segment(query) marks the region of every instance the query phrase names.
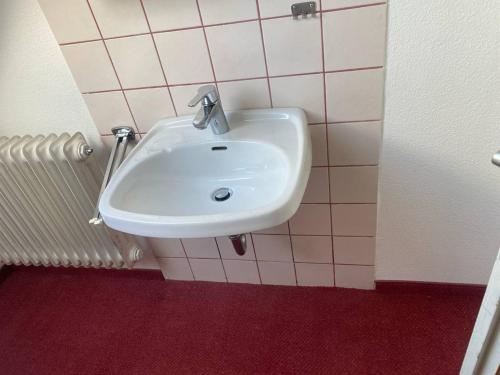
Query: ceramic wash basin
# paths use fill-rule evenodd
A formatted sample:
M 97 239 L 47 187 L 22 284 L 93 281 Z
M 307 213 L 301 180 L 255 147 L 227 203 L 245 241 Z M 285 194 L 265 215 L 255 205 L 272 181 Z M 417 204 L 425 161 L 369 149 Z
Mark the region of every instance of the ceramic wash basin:
M 311 148 L 310 137 L 304 112 L 298 108 L 247 110 L 225 112 L 231 129 L 227 134 L 215 135 L 210 129 L 198 130 L 192 126 L 193 116 L 189 116 L 160 120 L 132 151 L 114 174 L 100 200 L 99 209 L 106 225 L 117 230 L 141 236 L 170 238 L 183 238 L 234 235 L 268 228 L 285 222 L 296 212 L 303 195 L 311 168 Z

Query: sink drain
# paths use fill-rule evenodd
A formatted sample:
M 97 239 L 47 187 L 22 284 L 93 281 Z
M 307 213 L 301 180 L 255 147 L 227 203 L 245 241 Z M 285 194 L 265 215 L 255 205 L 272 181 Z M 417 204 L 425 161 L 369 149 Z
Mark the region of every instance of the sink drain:
M 227 188 L 223 187 L 225 188 L 220 188 L 216 190 L 212 193 L 212 199 L 215 201 L 220 202 L 225 201 L 230 198 L 233 193 L 231 189 Z

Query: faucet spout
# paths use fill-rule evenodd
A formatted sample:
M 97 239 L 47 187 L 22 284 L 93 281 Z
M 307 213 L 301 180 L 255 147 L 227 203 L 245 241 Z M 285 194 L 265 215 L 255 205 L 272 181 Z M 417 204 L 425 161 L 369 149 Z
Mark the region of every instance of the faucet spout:
M 206 85 L 199 88 L 197 95 L 188 104 L 191 108 L 201 102 L 202 106 L 196 115 L 193 120 L 193 126 L 198 129 L 205 129 L 209 124 L 214 134 L 224 134 L 230 130 L 221 102 L 216 89 L 213 85 Z

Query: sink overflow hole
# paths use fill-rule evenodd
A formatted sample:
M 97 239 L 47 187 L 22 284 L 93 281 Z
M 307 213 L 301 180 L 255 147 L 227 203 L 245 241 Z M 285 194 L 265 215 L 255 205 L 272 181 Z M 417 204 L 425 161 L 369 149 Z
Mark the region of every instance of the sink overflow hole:
M 212 199 L 217 202 L 220 202 L 225 201 L 230 198 L 233 193 L 231 189 L 227 188 L 219 188 L 212 193 Z
M 216 151 L 227 150 L 227 146 L 215 146 L 211 148 L 212 151 Z

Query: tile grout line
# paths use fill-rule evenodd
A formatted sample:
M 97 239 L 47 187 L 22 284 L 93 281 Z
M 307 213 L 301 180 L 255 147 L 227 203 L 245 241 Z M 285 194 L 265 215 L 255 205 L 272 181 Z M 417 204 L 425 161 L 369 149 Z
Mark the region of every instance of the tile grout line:
M 278 260 L 271 260 L 243 259 L 225 258 L 221 259 L 222 260 L 253 263 L 255 262 L 270 263 L 280 263 L 289 264 L 294 263 L 290 261 Z M 356 263 L 336 263 L 336 265 L 361 266 L 370 267 L 374 267 L 374 264 Z M 295 263 L 300 264 L 327 264 L 329 265 L 333 263 L 331 262 L 303 261 L 302 261 L 295 261 Z M 157 259 L 186 259 L 186 258 L 181 256 L 170 256 L 166 257 L 157 257 Z M 195 257 L 197 258 L 188 258 L 187 259 L 202 260 L 216 260 L 220 258 Z M 324 237 L 330 237 L 329 235 Z
M 178 84 L 171 84 L 168 86 L 173 87 L 192 86 L 199 85 L 204 85 L 214 83 L 215 79 L 213 80 L 197 82 L 188 83 Z
M 251 263 L 257 262 L 270 263 L 280 263 L 289 264 L 293 263 L 300 264 L 318 264 L 329 265 L 334 264 L 331 262 L 305 261 L 295 261 L 289 262 L 291 261 L 277 260 L 266 260 L 240 259 L 228 258 L 219 259 L 222 261 L 226 260 L 227 261 L 246 262 Z M 358 266 L 373 267 L 375 264 L 355 263 L 335 263 L 337 265 Z M 157 259 L 187 259 L 181 256 L 174 257 L 176 256 L 171 256 L 167 257 L 157 257 Z M 188 259 L 203 260 L 217 260 L 218 258 L 197 257 L 195 258 L 190 258 Z
M 302 202 L 299 204 L 304 205 L 335 205 L 346 204 L 353 205 L 372 204 L 376 204 L 376 202 L 328 202 L 312 203 Z
M 320 12 L 325 13 L 336 12 L 340 11 L 351 10 L 355 9 L 371 7 L 383 5 L 386 5 L 386 2 L 374 2 L 374 3 L 358 5 L 345 7 L 335 8 L 323 10 Z
M 322 65 L 323 77 L 323 90 L 324 112 L 324 116 L 325 124 L 328 124 L 327 94 L 326 77 L 325 55 L 324 40 L 324 25 L 323 12 L 320 13 L 319 17 L 320 19 L 320 30 L 321 52 Z M 333 286 L 337 285 L 336 284 L 335 275 L 335 256 L 333 236 L 333 213 L 331 204 L 332 200 L 332 196 L 331 177 L 330 168 L 327 169 L 328 187 L 329 218 L 330 222 L 330 235 L 332 258 Z M 328 125 L 325 126 L 326 148 L 326 155 L 328 166 L 330 163 L 330 155 L 328 135 Z M 323 10 L 322 0 L 319 0 L 320 8 L 321 11 Z
M 141 138 L 139 129 L 135 118 L 133 114 L 127 98 L 123 89 L 123 86 L 119 77 L 115 66 L 110 54 L 107 46 L 103 38 L 103 35 L 94 13 L 89 1 L 90 0 L 86 0 L 87 5 L 94 21 L 97 29 L 101 38 L 102 43 L 104 47 L 109 60 L 120 88 L 122 94 L 135 127 L 136 132 L 139 133 L 139 138 Z
M 256 18 L 232 21 L 210 24 L 184 27 L 169 29 L 123 35 L 108 37 L 100 39 L 90 39 L 77 41 L 58 43 L 62 46 L 105 40 L 117 39 L 152 34 L 156 34 L 173 32 L 196 29 L 204 27 L 217 27 L 242 23 L 271 20 L 292 17 L 292 14 L 282 14 L 284 15 L 279 15 L 263 17 Z M 342 11 L 377 6 L 382 5 L 386 5 L 386 2 L 375 2 L 377 3 L 366 4 L 354 6 L 319 10 L 315 13 L 319 14 Z
M 287 223 L 288 230 L 288 234 L 287 234 L 290 244 L 291 253 L 292 257 L 292 261 L 294 270 L 295 280 L 295 285 L 298 286 L 297 275 L 295 263 L 293 253 L 291 233 L 290 220 L 288 220 Z M 261 235 L 265 235 L 267 234 L 263 234 Z
M 342 266 L 348 266 L 365 267 L 375 267 L 375 265 L 374 264 L 370 264 L 352 263 L 335 263 L 335 265 Z
M 104 39 L 90 39 L 86 40 L 70 42 L 65 42 L 59 43 L 59 46 L 66 46 L 80 44 L 86 43 L 97 42 L 102 40 Z
M 150 23 L 143 3 L 143 0 L 140 0 L 140 4 L 147 24 L 149 32 L 148 34 L 149 34 L 152 40 L 153 44 L 158 60 L 162 73 L 170 98 L 173 109 L 176 116 L 178 116 L 178 114 L 168 82 L 164 67 L 163 66 L 155 39 L 153 35 Z
M 262 286 L 262 278 L 259 265 L 259 261 L 257 258 L 257 254 L 255 249 L 256 249 L 252 233 L 248 233 L 248 234 L 250 237 L 252 244 L 253 249 L 254 251 L 255 261 L 259 278 L 260 283 Z
M 214 80 L 195 82 L 180 83 L 163 85 L 145 86 L 128 88 L 100 90 L 82 92 L 82 94 L 93 94 L 117 91 L 128 91 L 148 89 L 157 88 L 186 86 L 207 84 L 215 82 L 218 83 L 225 83 L 255 80 L 263 79 L 284 78 L 301 76 L 327 74 L 333 74 L 337 73 L 358 71 L 383 69 L 385 66 L 378 66 L 374 67 L 367 67 L 333 71 L 319 72 L 314 72 L 296 73 L 281 75 L 261 76 L 245 78 L 241 78 L 222 80 Z M 369 120 L 337 121 L 329 122 L 328 124 L 344 123 L 349 122 L 357 122 L 382 121 L 379 119 L 371 119 Z M 310 123 L 309 125 L 320 124 L 324 124 L 324 122 L 318 122 L 314 123 Z
M 316 235 L 306 234 L 295 234 L 291 236 L 294 237 L 338 237 L 352 237 L 371 238 L 375 238 L 375 235 L 356 235 L 352 236 L 348 235 L 322 235 L 314 234 Z M 272 235 L 276 235 L 274 234 L 269 234 Z
M 312 202 L 302 202 L 299 204 L 304 205 L 370 205 L 377 204 L 377 202 L 318 202 L 316 203 Z M 268 234 L 264 234 L 262 235 L 266 235 Z
M 215 242 L 217 249 L 217 251 L 219 255 L 219 259 L 222 267 L 226 282 L 229 282 L 225 268 L 222 256 L 221 255 L 221 254 L 218 242 L 216 238 L 217 237 L 213 237 L 213 241 Z
M 361 167 L 377 167 L 380 165 L 376 164 L 352 164 L 347 165 L 313 165 L 312 168 L 342 168 Z
M 271 91 L 271 87 L 270 82 L 268 65 L 266 53 L 265 43 L 264 39 L 262 22 L 261 17 L 260 11 L 259 0 L 255 0 L 258 18 L 260 33 L 261 40 L 263 52 L 264 61 L 266 74 L 266 78 L 270 103 L 270 107 L 273 108 L 273 101 Z
M 190 259 L 213 260 L 217 260 L 218 259 L 223 261 L 226 260 L 238 262 L 245 262 L 252 263 L 257 262 L 278 263 L 282 263 L 291 264 L 292 262 L 284 260 L 263 260 L 245 259 L 225 258 L 221 259 L 217 258 L 198 257 L 194 258 L 187 258 Z M 367 267 L 374 266 L 373 264 L 357 263 L 336 263 L 337 265 L 346 266 L 365 266 Z M 295 261 L 295 263 L 300 264 L 332 264 L 332 262 L 322 262 L 308 261 L 310 262 L 302 261 Z M 158 259 L 187 259 L 186 257 L 180 256 L 170 256 L 166 257 L 155 257 Z M 326 237 L 331 237 L 329 236 L 323 236 Z
M 282 263 L 289 264 L 293 263 L 300 264 L 324 264 L 329 265 L 334 263 L 331 262 L 306 261 L 295 261 L 273 260 L 242 259 L 226 258 L 219 259 L 220 258 L 212 258 L 204 257 L 188 258 L 180 256 L 169 256 L 167 257 L 163 256 L 161 257 L 155 257 L 158 259 L 183 259 L 206 260 L 216 260 L 227 261 L 246 262 L 250 263 L 261 262 Z M 360 266 L 373 267 L 375 264 L 357 263 L 335 263 L 337 265 Z M 330 237 L 329 235 L 324 237 Z
M 325 75 L 326 74 L 341 73 L 357 71 L 373 70 L 385 68 L 384 67 L 383 65 L 378 65 L 376 66 L 360 67 L 350 68 L 340 69 L 328 70 L 324 70 Z
M 189 259 L 190 259 L 187 255 L 184 244 L 183 245 L 182 239 L 179 239 L 180 242 L 188 263 L 189 268 L 193 277 L 193 280 L 196 280 L 192 268 L 191 264 Z
M 289 264 L 293 263 L 300 264 L 334 264 L 331 262 L 322 262 L 308 261 L 310 262 L 302 261 L 292 261 L 292 262 L 284 260 L 268 260 L 240 259 L 228 258 L 219 259 L 222 261 L 228 260 L 229 261 L 242 262 L 253 263 L 257 262 L 270 263 L 282 263 Z M 208 258 L 204 257 L 188 258 L 180 256 L 174 257 L 176 256 L 171 256 L 167 257 L 155 257 L 158 259 L 189 259 L 212 260 L 216 260 L 220 258 Z M 376 266 L 374 264 L 358 263 L 335 263 L 335 265 L 342 266 L 355 266 L 372 267 Z M 371 237 L 361 237 L 364 238 L 373 238 Z M 234 281 L 227 281 L 232 283 Z M 326 237 L 331 237 L 329 236 L 323 236 Z
M 350 237 L 370 238 L 374 238 L 376 236 L 374 235 L 354 235 L 324 234 L 294 234 L 290 235 L 285 233 L 252 233 L 253 235 L 262 236 L 284 236 L 288 235 L 293 237 L 297 236 L 306 237 Z
M 220 94 L 218 82 L 212 57 L 211 52 L 208 41 L 208 39 L 205 26 L 204 25 L 203 19 L 200 6 L 199 4 L 199 0 L 196 0 L 196 4 L 201 24 L 202 31 L 203 33 L 206 46 L 210 63 L 211 68 L 213 76 L 214 83 L 216 87 L 219 96 L 221 95 Z
M 296 263 L 293 250 L 293 246 L 292 237 L 290 229 L 290 225 L 288 221 L 288 224 L 290 233 L 288 236 L 288 237 L 290 244 L 290 248 L 292 257 L 293 267 L 294 267 L 295 281 L 296 285 L 299 286 L 299 284 L 297 274 Z
M 372 122 L 379 122 L 383 120 L 381 119 L 368 119 L 366 120 L 356 120 L 344 121 L 330 122 L 326 124 L 328 125 L 345 124 L 351 123 L 355 123 Z

